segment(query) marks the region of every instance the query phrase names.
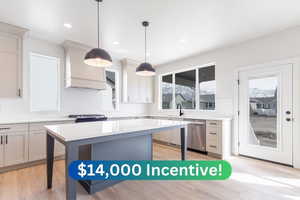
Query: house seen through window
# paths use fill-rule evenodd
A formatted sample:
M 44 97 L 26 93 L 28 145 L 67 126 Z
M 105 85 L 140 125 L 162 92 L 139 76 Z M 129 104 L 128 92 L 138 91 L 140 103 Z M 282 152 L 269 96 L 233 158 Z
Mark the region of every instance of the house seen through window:
M 172 109 L 173 107 L 173 77 L 171 73 L 170 75 L 162 76 L 161 87 L 161 94 L 162 92 L 161 105 L 162 109 Z
M 161 109 L 176 109 L 180 106 L 184 109 L 190 109 L 194 110 L 197 108 L 200 110 L 215 110 L 216 81 L 215 78 L 215 66 L 209 66 L 205 67 L 197 68 L 194 69 L 176 73 L 172 73 L 162 76 L 160 84 L 161 96 L 160 98 L 161 102 Z
M 196 94 L 195 86 L 196 88 L 196 70 L 190 70 L 192 71 L 188 71 L 177 73 L 175 75 L 175 98 L 176 106 L 177 108 L 180 104 L 181 105 L 183 109 L 195 109 L 196 107 L 195 96 L 196 98 L 195 92 Z

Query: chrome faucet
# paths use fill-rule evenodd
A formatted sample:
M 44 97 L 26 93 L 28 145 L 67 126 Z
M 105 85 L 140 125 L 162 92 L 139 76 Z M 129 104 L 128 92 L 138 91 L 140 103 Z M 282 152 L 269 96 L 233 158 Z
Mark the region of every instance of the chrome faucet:
M 182 105 L 181 104 L 177 104 L 177 110 L 179 106 L 180 111 L 179 109 L 179 116 L 183 116 L 184 114 L 183 110 L 182 109 Z

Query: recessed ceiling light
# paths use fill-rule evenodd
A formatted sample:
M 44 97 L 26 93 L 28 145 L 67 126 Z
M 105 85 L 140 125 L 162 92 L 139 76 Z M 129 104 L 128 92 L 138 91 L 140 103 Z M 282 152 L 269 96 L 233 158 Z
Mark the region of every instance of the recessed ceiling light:
M 64 27 L 70 29 L 72 28 L 72 24 L 68 23 L 64 23 Z
M 113 43 L 114 45 L 118 45 L 121 44 L 117 41 L 114 41 Z

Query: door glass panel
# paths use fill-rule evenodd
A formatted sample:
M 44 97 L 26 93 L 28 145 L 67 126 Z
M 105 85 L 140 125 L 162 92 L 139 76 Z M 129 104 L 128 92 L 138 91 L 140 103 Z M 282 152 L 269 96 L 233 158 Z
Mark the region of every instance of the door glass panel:
M 250 144 L 264 146 L 268 147 L 277 148 L 277 138 L 278 134 L 277 125 L 277 96 L 278 82 L 277 77 L 266 77 L 264 78 L 253 79 L 249 80 L 249 113 L 250 117 L 249 136 L 249 140 Z

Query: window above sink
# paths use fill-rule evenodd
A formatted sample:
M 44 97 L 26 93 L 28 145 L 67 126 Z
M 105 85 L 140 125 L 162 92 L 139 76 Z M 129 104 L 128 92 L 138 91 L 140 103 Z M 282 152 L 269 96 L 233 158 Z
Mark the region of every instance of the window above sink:
M 174 110 L 180 105 L 183 109 L 188 110 L 205 111 L 209 110 L 214 111 L 216 106 L 215 99 L 216 91 L 215 68 L 215 64 L 211 65 L 206 65 L 202 67 L 196 67 L 183 71 L 173 72 L 161 75 L 160 74 L 159 81 L 159 89 L 160 93 L 159 98 L 159 110 Z

